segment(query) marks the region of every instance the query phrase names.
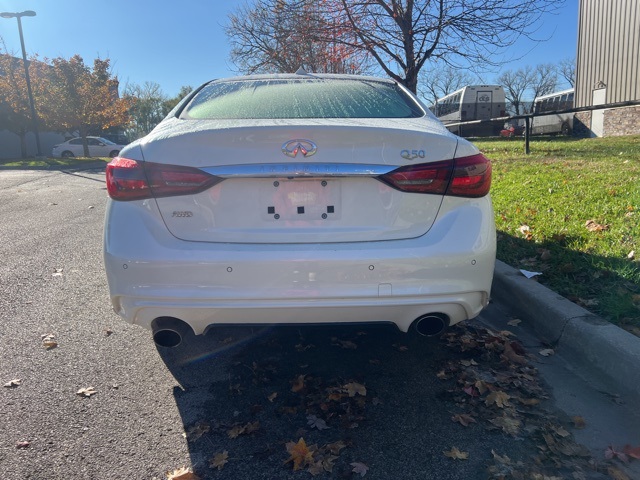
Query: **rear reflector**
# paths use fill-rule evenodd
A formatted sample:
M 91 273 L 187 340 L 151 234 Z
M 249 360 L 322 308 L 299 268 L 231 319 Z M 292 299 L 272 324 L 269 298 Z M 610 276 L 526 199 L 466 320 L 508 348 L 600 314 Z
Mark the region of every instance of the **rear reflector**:
M 402 167 L 395 170 L 378 178 L 396 189 L 407 192 L 472 197 L 481 197 L 489 193 L 491 182 L 491 162 L 481 154 L 451 160 Z
M 124 201 L 200 193 L 223 180 L 196 168 L 136 161 L 120 157 L 116 157 L 107 165 L 106 174 L 107 189 L 110 197 L 115 200 Z

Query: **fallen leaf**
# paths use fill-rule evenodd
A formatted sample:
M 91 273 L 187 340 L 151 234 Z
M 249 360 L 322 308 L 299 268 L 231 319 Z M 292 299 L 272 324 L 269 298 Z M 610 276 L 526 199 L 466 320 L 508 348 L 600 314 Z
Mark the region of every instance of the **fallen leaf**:
M 625 463 L 629 463 L 629 459 L 628 457 L 625 453 L 617 451 L 610 445 L 605 451 L 605 458 L 608 459 L 612 459 L 616 458 L 620 460 Z
M 627 256 L 628 259 L 633 260 L 635 256 L 635 251 L 631 250 Z
M 526 241 L 527 240 L 531 240 L 533 237 L 530 227 L 527 225 L 521 225 L 518 229 L 518 231 L 522 234 Z
M 546 261 L 551 259 L 552 257 L 550 250 L 546 249 L 542 249 L 538 252 L 540 253 L 540 258 L 542 261 Z
M 30 442 L 26 441 L 22 441 L 17 443 L 16 444 L 16 448 L 19 449 L 24 449 L 29 447 L 30 446 Z
M 572 419 L 573 424 L 575 429 L 582 429 L 586 427 L 586 423 L 585 419 L 581 416 L 573 416 Z
M 578 444 L 572 441 L 564 440 L 557 443 L 555 448 L 561 453 L 566 456 L 575 457 L 583 457 L 587 458 L 591 456 L 591 453 L 589 449 L 583 445 Z
M 306 375 L 300 375 L 292 382 L 292 386 L 291 391 L 296 393 L 299 392 L 305 388 L 305 379 Z
M 460 360 L 460 364 L 467 367 L 472 366 L 477 366 L 478 364 L 475 360 L 471 359 L 472 360 Z
M 624 472 L 617 468 L 612 466 L 611 466 L 607 468 L 607 474 L 614 480 L 631 480 Z
M 522 355 L 517 354 L 514 349 L 510 342 L 506 342 L 504 345 L 504 351 L 503 358 L 512 363 L 523 365 L 529 364 L 528 363 L 527 359 Z
M 585 226 L 589 231 L 593 232 L 597 232 L 604 231 L 609 229 L 609 225 L 605 225 L 601 224 L 598 223 L 593 220 L 590 220 L 586 221 Z
M 54 273 L 51 275 L 55 277 L 59 276 L 62 276 L 63 274 L 63 269 L 61 268 L 54 268 Z
M 596 299 L 588 299 L 578 298 L 576 303 L 584 307 L 598 306 L 600 302 Z
M 460 451 L 457 447 L 451 447 L 453 448 L 449 451 L 443 451 L 444 455 L 455 460 L 467 460 L 469 456 L 469 453 Z
M 492 385 L 488 384 L 482 380 L 477 380 L 474 385 L 475 387 L 478 391 L 480 395 L 482 395 L 488 391 L 492 389 Z
M 352 472 L 358 474 L 362 477 L 364 477 L 368 471 L 369 467 L 363 463 L 359 462 L 353 462 L 349 464 L 353 467 Z
M 308 415 L 307 418 L 308 425 L 319 430 L 322 430 L 330 428 L 323 419 L 316 417 L 318 416 L 312 415 Z
M 541 356 L 547 357 L 551 356 L 555 354 L 555 351 L 552 349 L 544 349 L 538 352 Z
M 480 396 L 479 392 L 478 391 L 475 387 L 471 386 L 468 386 L 464 388 L 463 387 L 463 391 L 472 397 L 476 397 Z
M 502 391 L 494 391 L 487 396 L 484 403 L 488 406 L 494 404 L 500 408 L 504 408 L 506 406 L 510 406 L 509 402 L 510 396 L 506 393 Z
M 327 444 L 326 447 L 333 455 L 338 455 L 342 449 L 346 448 L 346 444 L 342 441 L 341 440 L 330 444 Z
M 185 435 L 188 441 L 194 442 L 201 438 L 202 436 L 210 431 L 210 425 L 206 422 L 199 422 L 189 428 Z
M 245 425 L 245 432 L 246 434 L 250 434 L 254 433 L 260 429 L 260 424 L 259 420 L 254 422 L 250 422 Z
M 350 397 L 354 397 L 357 395 L 366 396 L 367 392 L 365 386 L 358 383 L 353 382 L 345 385 L 343 387 L 347 392 L 349 396 Z
M 193 473 L 192 468 L 183 467 L 167 474 L 167 480 L 200 480 L 200 477 Z
M 623 449 L 623 453 L 635 459 L 640 459 L 640 446 L 636 447 L 632 447 L 629 445 L 625 445 Z
M 239 437 L 243 432 L 244 434 L 244 426 L 238 425 L 234 426 L 234 427 L 227 431 L 227 434 L 230 439 L 234 439 Z
M 561 437 L 564 438 L 568 437 L 570 434 L 568 431 L 561 426 L 553 426 L 552 428 L 555 433 Z
M 277 392 L 273 392 L 272 394 L 267 397 L 268 401 L 272 403 L 278 395 L 278 393 Z
M 286 449 L 290 456 L 284 463 L 293 462 L 293 470 L 296 471 L 301 469 L 313 463 L 313 454 L 302 437 L 297 443 L 289 442 L 286 445 Z
M 514 319 L 508 322 L 507 321 L 507 325 L 514 326 L 519 326 L 522 321 L 523 320 L 518 319 Z
M 504 465 L 510 465 L 511 463 L 511 459 L 507 456 L 506 455 L 502 456 L 498 455 L 493 449 L 491 452 L 495 460 Z
M 42 341 L 42 345 L 46 348 L 44 349 L 50 350 L 57 347 L 59 345 L 58 344 L 55 340 L 55 335 L 51 334 L 43 334 L 45 335 L 41 335 Z
M 392 347 L 401 352 L 403 352 L 408 351 L 408 347 L 404 345 L 399 344 L 395 343 L 397 344 L 393 344 Z
M 222 452 L 215 454 L 213 458 L 209 460 L 209 467 L 212 468 L 217 468 L 218 470 L 222 470 L 222 469 L 227 462 L 228 464 L 228 453 L 226 450 Z
M 520 420 L 506 416 L 501 416 L 488 421 L 500 429 L 505 433 L 515 436 L 519 433 L 519 428 L 521 424 Z
M 79 390 L 75 393 L 78 395 L 86 397 L 90 397 L 98 392 L 93 388 L 95 387 L 87 387 Z
M 358 345 L 353 342 L 348 340 L 344 341 L 340 340 L 338 343 L 341 348 L 346 349 L 357 349 L 358 347 Z
M 477 422 L 471 415 L 465 414 L 457 414 L 451 417 L 452 421 L 457 422 L 466 427 L 470 425 L 472 423 L 477 423 Z
M 21 385 L 22 381 L 21 379 L 14 379 L 4 384 L 4 387 L 9 388 L 14 388 L 20 385 Z

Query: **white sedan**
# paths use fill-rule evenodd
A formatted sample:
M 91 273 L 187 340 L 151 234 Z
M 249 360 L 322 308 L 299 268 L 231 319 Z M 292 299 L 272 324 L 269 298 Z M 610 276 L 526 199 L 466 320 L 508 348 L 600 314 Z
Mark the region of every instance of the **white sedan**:
M 192 93 L 147 136 L 126 147 L 107 167 L 106 178 L 109 196 L 104 235 L 104 258 L 113 309 L 126 320 L 153 330 L 156 344 L 175 347 L 190 332 L 201 334 L 216 324 L 264 324 L 390 322 L 405 332 L 436 336 L 450 325 L 476 316 L 488 304 L 495 260 L 496 235 L 490 194 L 491 164 L 474 145 L 450 133 L 413 94 L 393 81 L 369 77 L 297 73 L 288 75 L 261 75 L 211 81 Z
M 87 140 L 90 157 L 116 157 L 124 147 L 109 140 L 101 137 L 88 136 Z M 52 148 L 52 156 L 65 158 L 78 157 L 84 157 L 83 138 L 77 137 L 56 145 Z

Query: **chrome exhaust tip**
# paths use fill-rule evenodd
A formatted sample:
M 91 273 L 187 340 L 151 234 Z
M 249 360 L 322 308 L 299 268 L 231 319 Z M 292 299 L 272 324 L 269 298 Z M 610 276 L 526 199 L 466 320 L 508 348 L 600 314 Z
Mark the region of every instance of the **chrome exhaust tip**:
M 152 322 L 152 327 L 153 339 L 157 346 L 168 348 L 173 348 L 178 346 L 191 329 L 184 321 L 171 317 L 159 317 Z
M 440 313 L 431 313 L 418 317 L 413 323 L 413 328 L 415 332 L 422 336 L 431 337 L 439 335 L 449 326 L 449 318 L 446 314 Z

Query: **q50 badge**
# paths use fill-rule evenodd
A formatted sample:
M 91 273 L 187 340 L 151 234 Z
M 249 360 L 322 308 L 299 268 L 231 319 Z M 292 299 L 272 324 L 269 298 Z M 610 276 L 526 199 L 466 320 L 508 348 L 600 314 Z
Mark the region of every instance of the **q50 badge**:
M 400 152 L 401 157 L 408 160 L 413 160 L 417 158 L 419 158 L 424 159 L 426 155 L 424 150 L 409 150 L 405 149 Z

